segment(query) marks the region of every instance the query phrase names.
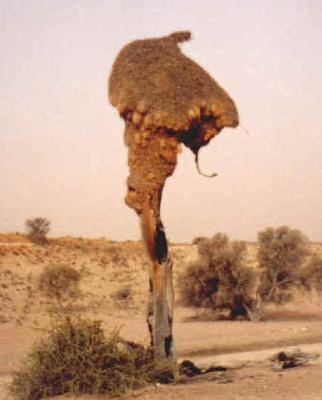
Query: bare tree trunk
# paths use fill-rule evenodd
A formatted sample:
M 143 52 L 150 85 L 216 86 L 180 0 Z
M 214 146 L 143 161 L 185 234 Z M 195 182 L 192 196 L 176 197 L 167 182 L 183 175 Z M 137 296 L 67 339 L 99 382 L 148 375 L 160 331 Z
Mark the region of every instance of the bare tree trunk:
M 251 321 L 260 321 L 262 318 L 265 308 L 266 304 L 258 294 L 256 298 L 256 303 L 251 306 L 253 307 L 247 307 L 249 306 L 245 305 L 245 308 L 249 317 Z
M 146 203 L 145 209 L 141 216 L 142 235 L 151 263 L 149 270 L 149 295 L 147 315 L 147 321 L 151 339 L 151 345 L 153 346 L 155 357 L 159 359 L 167 359 L 176 362 L 176 355 L 173 338 L 172 330 L 174 297 L 172 275 L 172 261 L 169 255 L 166 237 L 159 215 L 160 200 L 161 196 L 158 196 L 158 201 L 153 200 Z
M 266 307 L 268 303 L 270 303 L 273 296 L 275 292 L 281 284 L 286 282 L 289 278 L 282 280 L 284 281 L 277 282 L 277 275 L 275 272 L 272 278 L 272 282 L 271 287 L 269 291 L 266 295 L 261 295 L 258 290 L 256 296 L 256 300 L 252 306 L 252 307 L 245 306 L 248 315 L 251 321 L 259 321 L 261 320 L 264 313 Z

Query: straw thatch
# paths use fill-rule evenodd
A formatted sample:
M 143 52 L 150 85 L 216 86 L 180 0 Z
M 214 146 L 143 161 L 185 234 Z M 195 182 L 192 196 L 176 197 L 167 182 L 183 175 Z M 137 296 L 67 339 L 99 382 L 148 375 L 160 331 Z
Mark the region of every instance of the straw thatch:
M 128 190 L 126 201 L 127 205 L 134 208 L 140 216 L 147 198 L 153 198 L 156 203 L 152 206 L 155 216 L 159 215 L 159 203 L 166 178 L 172 174 L 175 168 L 181 141 L 195 153 L 198 170 L 198 151 L 225 127 L 235 127 L 238 123 L 238 114 L 234 102 L 224 90 L 197 64 L 181 53 L 178 43 L 189 40 L 191 36 L 190 32 L 177 32 L 165 37 L 134 41 L 123 48 L 115 60 L 109 79 L 109 99 L 126 122 L 125 141 L 129 149 L 128 160 L 130 175 L 127 182 Z
M 132 42 L 124 47 L 115 60 L 109 80 L 109 98 L 112 105 L 116 107 L 124 119 L 129 120 L 136 126 L 154 131 L 158 128 L 162 128 L 177 135 L 181 141 L 190 147 L 198 148 L 207 142 L 224 127 L 235 127 L 238 123 L 238 114 L 234 102 L 224 90 L 197 64 L 181 53 L 178 43 L 185 41 L 190 39 L 190 32 L 178 32 L 162 38 L 141 40 Z M 188 144 L 193 141 L 193 146 Z

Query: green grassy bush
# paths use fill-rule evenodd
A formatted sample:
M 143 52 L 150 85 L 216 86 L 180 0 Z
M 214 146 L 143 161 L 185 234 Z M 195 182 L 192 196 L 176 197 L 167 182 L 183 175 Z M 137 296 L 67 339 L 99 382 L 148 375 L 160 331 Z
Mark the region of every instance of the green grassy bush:
M 65 317 L 55 323 L 48 337 L 40 341 L 29 354 L 22 368 L 15 372 L 9 390 L 15 400 L 34 400 L 64 394 L 103 394 L 120 395 L 130 389 L 134 389 L 146 384 L 154 382 L 168 383 L 174 379 L 174 366 L 166 363 L 156 363 L 153 358 L 153 354 L 151 350 L 137 344 L 123 340 L 115 330 L 106 337 L 98 321 L 87 321 L 77 318 Z
M 313 252 L 308 262 L 302 269 L 300 276 L 301 282 L 308 291 L 313 289 L 320 293 L 322 292 L 322 256 Z
M 179 278 L 179 287 L 181 299 L 185 305 L 196 307 L 201 307 L 211 309 L 226 309 L 230 310 L 232 319 L 239 316 L 247 316 L 247 308 L 251 306 L 252 302 L 252 296 L 255 289 L 256 281 L 256 272 L 248 266 L 246 255 L 247 251 L 245 243 L 237 241 L 229 241 L 228 237 L 224 234 L 218 233 L 210 239 L 204 238 L 199 238 L 193 242 L 198 245 L 198 252 L 199 258 L 188 265 L 184 272 Z
M 283 226 L 276 228 L 268 228 L 258 233 L 258 258 L 260 274 L 260 286 L 258 291 L 263 304 L 268 303 L 284 304 L 292 298 L 293 293 L 293 289 L 301 285 L 301 272 L 306 259 L 309 253 L 308 244 L 308 240 L 301 231 L 287 227 L 289 226 Z

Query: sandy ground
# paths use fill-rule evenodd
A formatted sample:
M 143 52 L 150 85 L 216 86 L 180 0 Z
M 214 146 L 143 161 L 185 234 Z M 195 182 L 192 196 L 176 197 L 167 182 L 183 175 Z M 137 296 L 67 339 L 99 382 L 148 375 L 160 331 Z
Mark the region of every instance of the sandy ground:
M 220 321 L 196 315 L 196 311 L 176 306 L 174 332 L 179 359 L 189 358 L 199 365 L 219 365 L 228 367 L 228 373 L 195 379 L 183 384 L 155 386 L 127 395 L 126 399 L 158 400 L 183 399 L 189 400 L 236 399 L 322 399 L 322 359 L 312 362 L 305 366 L 277 372 L 273 371 L 268 358 L 277 351 L 286 349 L 290 346 L 300 347 L 303 351 L 318 352 L 322 355 L 322 312 L 319 298 L 307 295 L 298 298 L 286 307 L 272 307 L 267 311 L 264 322 L 230 321 Z M 48 328 L 47 310 L 52 304 L 39 290 L 38 279 L 45 266 L 54 263 L 67 263 L 82 271 L 81 296 L 77 303 L 85 316 L 102 320 L 104 329 L 108 330 L 116 326 L 121 327 L 122 337 L 144 343 L 148 343 L 148 335 L 145 325 L 145 298 L 147 287 L 145 268 L 146 260 L 141 245 L 136 243 L 123 243 L 121 247 L 115 242 L 77 240 L 67 239 L 45 248 L 41 248 L 23 242 L 6 240 L 0 237 L 0 383 L 9 382 L 12 371 L 19 367 L 35 340 L 45 335 Z M 175 245 L 171 249 L 175 262 L 175 280 L 187 261 L 197 256 L 195 248 L 184 245 Z M 9 400 L 6 389 L 0 384 L 0 400 Z M 125 288 L 131 293 L 125 299 L 117 294 Z M 95 400 L 109 398 L 81 396 L 79 400 Z M 250 246 L 250 259 L 254 258 L 254 246 Z

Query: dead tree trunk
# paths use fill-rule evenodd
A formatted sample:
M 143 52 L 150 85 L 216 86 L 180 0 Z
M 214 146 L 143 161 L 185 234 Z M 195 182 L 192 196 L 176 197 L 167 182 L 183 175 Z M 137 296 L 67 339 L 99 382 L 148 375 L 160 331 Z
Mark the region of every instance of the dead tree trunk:
M 161 194 L 157 193 L 149 198 L 145 204 L 145 208 L 141 216 L 142 235 L 151 263 L 149 267 L 149 295 L 147 315 L 147 321 L 151 340 L 151 344 L 154 350 L 155 357 L 159 359 L 168 359 L 175 362 L 176 356 L 172 331 L 173 314 L 174 296 L 172 274 L 172 261 L 168 252 L 168 247 L 165 232 L 160 217 L 160 206 Z

